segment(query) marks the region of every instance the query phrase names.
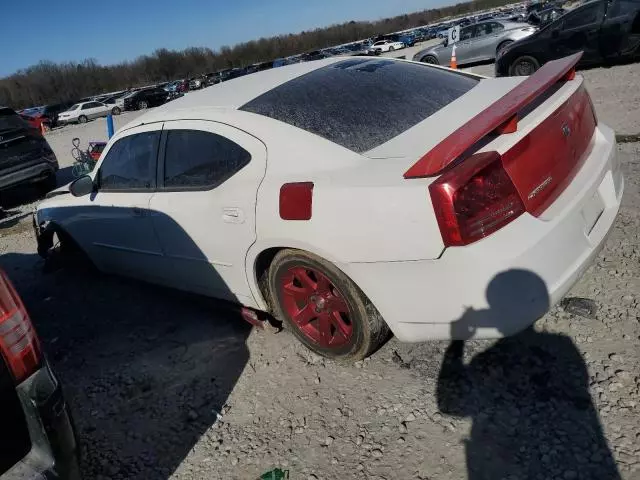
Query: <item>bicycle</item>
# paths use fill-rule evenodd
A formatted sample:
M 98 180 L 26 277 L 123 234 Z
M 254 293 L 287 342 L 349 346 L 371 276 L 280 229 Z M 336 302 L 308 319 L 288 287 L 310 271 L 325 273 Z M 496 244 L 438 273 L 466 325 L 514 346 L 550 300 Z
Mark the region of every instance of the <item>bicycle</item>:
M 95 166 L 99 158 L 101 153 L 107 142 L 89 142 L 89 147 L 85 150 L 80 149 L 80 139 L 76 137 L 72 139 L 73 146 L 71 153 L 75 161 L 72 167 L 72 175 L 76 178 L 87 174 L 91 172 Z

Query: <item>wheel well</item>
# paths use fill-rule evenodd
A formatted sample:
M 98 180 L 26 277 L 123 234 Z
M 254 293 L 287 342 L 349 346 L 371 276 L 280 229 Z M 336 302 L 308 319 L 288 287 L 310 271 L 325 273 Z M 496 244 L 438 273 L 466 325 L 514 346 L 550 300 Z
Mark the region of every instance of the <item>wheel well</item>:
M 277 253 L 286 247 L 272 247 L 261 252 L 256 258 L 254 266 L 255 276 L 261 294 L 266 304 L 269 304 L 268 300 L 269 296 L 266 290 L 266 274 L 273 260 Z
M 499 52 L 501 49 L 505 44 L 509 44 L 515 42 L 512 40 L 505 40 L 501 42 L 497 45 L 496 52 Z

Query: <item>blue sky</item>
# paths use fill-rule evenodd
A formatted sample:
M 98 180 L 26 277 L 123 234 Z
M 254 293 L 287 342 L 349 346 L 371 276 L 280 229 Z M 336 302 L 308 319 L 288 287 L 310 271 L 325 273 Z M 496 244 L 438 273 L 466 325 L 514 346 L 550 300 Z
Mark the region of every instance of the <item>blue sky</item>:
M 3 46 L 0 61 L 0 77 L 43 60 L 62 61 L 77 61 L 94 57 L 100 64 L 112 64 L 152 52 L 158 48 L 181 49 L 192 46 L 204 46 L 213 48 L 271 35 L 294 32 L 351 20 L 372 20 L 425 9 L 451 2 L 443 0 L 103 0 L 4 0 L 1 12 L 0 42 Z

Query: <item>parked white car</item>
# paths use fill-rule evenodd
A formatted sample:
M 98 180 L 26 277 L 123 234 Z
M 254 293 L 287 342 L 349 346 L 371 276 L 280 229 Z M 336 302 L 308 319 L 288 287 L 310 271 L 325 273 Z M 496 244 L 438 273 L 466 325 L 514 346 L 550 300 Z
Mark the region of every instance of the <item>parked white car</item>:
M 387 52 L 405 48 L 405 43 L 398 41 L 385 40 L 381 40 L 374 43 L 370 46 L 367 52 L 371 54 L 378 54 L 383 52 Z
M 603 245 L 621 203 L 623 182 L 612 129 L 597 121 L 582 79 L 573 70 L 579 55 L 547 63 L 531 77 L 488 78 L 415 62 L 358 57 L 326 59 L 263 71 L 190 94 L 138 117 L 111 138 L 93 172 L 54 192 L 37 207 L 34 217 L 39 254 L 82 252 L 100 269 L 238 303 L 279 317 L 308 348 L 328 357 L 354 360 L 364 358 L 386 340 L 389 330 L 402 341 L 414 342 L 435 339 L 491 338 L 518 332 L 538 319 L 570 289 Z
M 107 116 L 110 112 L 111 114 L 114 107 L 97 101 L 88 101 L 90 102 L 77 103 L 65 111 L 60 113 L 58 117 L 58 122 L 63 124 L 70 123 L 86 123 L 88 120 Z

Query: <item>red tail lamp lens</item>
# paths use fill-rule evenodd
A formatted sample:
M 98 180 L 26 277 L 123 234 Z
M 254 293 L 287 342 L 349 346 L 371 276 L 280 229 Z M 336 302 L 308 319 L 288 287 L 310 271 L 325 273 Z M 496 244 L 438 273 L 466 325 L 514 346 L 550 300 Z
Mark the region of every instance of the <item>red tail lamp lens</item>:
M 5 274 L 0 271 L 0 351 L 18 384 L 29 376 L 39 367 L 41 359 L 41 352 L 39 342 L 23 303 Z
M 460 246 L 470 244 L 495 232 L 522 214 L 525 209 L 514 185 L 502 165 L 501 158 L 497 152 L 485 152 L 470 157 L 444 174 L 429 187 L 430 193 L 445 246 Z

